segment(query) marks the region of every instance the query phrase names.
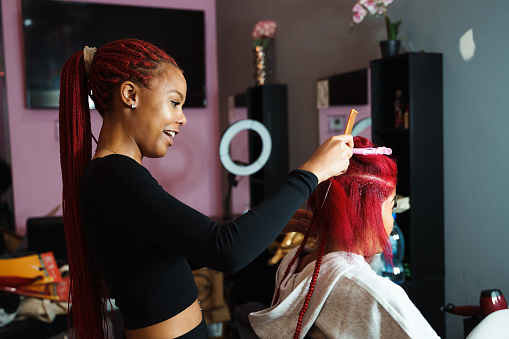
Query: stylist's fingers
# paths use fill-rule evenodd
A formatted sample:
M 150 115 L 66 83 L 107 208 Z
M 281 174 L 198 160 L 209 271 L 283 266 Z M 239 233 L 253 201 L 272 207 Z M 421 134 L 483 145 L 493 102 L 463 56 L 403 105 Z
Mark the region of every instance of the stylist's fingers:
M 354 147 L 353 136 L 350 134 L 346 134 L 348 135 L 343 135 L 335 136 L 338 138 L 344 141 L 350 149 L 353 149 Z
M 318 178 L 319 183 L 333 176 L 339 175 L 343 173 L 347 170 L 349 164 L 349 160 L 352 155 L 353 141 L 353 137 L 350 135 L 338 135 L 327 139 L 313 154 L 309 160 L 299 168 L 314 173 Z
M 349 164 L 349 160 L 353 154 L 353 149 L 354 145 L 353 140 L 353 136 L 349 134 L 346 135 L 342 135 L 331 137 L 336 140 L 340 142 L 339 143 L 340 152 L 342 152 L 342 156 L 347 158 L 339 158 L 340 164 L 340 171 L 330 176 L 335 176 L 340 175 L 347 171 Z

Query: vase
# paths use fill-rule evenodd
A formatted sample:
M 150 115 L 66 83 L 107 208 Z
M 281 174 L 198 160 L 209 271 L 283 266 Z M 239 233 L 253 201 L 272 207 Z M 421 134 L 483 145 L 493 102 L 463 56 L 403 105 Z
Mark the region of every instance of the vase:
M 271 55 L 269 47 L 259 46 L 255 46 L 253 52 L 254 50 L 254 55 L 255 72 L 254 74 L 255 78 L 255 82 L 256 86 L 270 83 L 272 74 L 271 63 Z
M 399 53 L 401 42 L 400 40 L 385 40 L 379 42 L 381 51 L 382 57 L 388 57 L 398 55 Z

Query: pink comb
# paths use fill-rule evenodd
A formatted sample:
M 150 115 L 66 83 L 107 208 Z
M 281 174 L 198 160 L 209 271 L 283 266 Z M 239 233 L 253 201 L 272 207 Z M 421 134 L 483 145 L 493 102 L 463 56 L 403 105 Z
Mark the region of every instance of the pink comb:
M 353 148 L 353 154 L 364 155 L 388 155 L 392 154 L 392 149 L 384 147 L 379 147 L 375 148 Z

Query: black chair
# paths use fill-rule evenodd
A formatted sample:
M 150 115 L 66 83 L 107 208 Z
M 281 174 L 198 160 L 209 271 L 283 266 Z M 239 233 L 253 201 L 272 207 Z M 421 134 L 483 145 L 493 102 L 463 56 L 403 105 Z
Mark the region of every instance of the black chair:
M 251 302 L 249 303 L 243 304 L 235 308 L 233 314 L 236 325 L 241 339 L 260 339 L 253 330 L 249 321 L 248 315 L 253 312 L 259 311 L 267 308 L 267 306 L 261 303 L 255 302 Z
M 28 249 L 30 252 L 41 253 L 52 251 L 58 265 L 60 266 L 68 263 L 66 240 L 63 219 L 60 215 L 55 217 L 32 217 L 27 220 L 27 233 Z

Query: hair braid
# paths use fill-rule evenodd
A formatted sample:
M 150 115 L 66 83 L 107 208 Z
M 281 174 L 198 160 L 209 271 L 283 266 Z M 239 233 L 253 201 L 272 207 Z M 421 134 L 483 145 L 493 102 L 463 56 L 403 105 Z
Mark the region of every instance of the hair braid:
M 77 52 L 64 65 L 61 77 L 61 92 L 59 106 L 59 132 L 61 165 L 63 181 L 63 214 L 69 261 L 70 285 L 70 299 L 72 306 L 74 334 L 79 338 L 104 338 L 106 334 L 103 328 L 106 298 L 106 294 L 95 264 L 92 259 L 81 224 L 78 201 L 78 187 L 81 174 L 91 158 L 91 137 L 90 114 L 88 106 L 86 77 L 82 52 Z M 90 300 L 98 301 L 91 303 Z
M 87 96 L 90 94 L 101 116 L 111 108 L 113 89 L 124 81 L 132 81 L 148 87 L 151 78 L 162 74 L 167 64 L 179 68 L 173 59 L 160 49 L 148 43 L 133 38 L 112 42 L 97 50 L 91 64 L 89 78 L 87 82 L 83 52 L 77 52 L 65 63 L 61 75 L 59 110 L 60 151 L 63 187 L 63 213 L 69 261 L 70 285 L 70 298 L 72 306 L 72 324 L 75 330 L 70 334 L 79 338 L 107 338 L 109 329 L 105 324 L 106 308 L 108 294 L 102 282 L 98 268 L 93 260 L 82 225 L 79 204 L 79 182 L 81 175 L 91 159 L 92 151 L 90 113 Z
M 325 249 L 326 244 L 327 242 L 327 238 L 329 226 L 327 224 L 322 233 L 322 239 L 320 245 L 319 251 L 315 263 L 315 267 L 307 294 L 299 315 L 296 328 L 294 335 L 294 339 L 298 339 L 299 334 L 301 329 L 303 317 L 306 312 L 315 287 Z

